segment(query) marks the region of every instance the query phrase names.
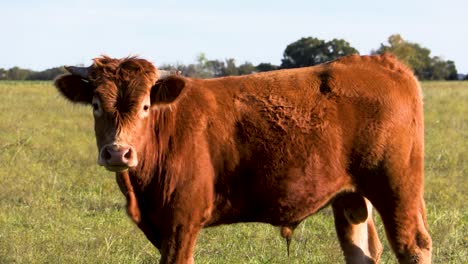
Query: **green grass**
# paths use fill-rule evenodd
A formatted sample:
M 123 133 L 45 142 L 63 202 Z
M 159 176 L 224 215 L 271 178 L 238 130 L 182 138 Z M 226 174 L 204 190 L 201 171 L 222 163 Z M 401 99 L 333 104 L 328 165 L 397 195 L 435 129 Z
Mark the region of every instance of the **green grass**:
M 158 261 L 159 255 L 138 229 L 127 217 L 124 209 L 125 201 L 114 180 L 114 175 L 97 166 L 92 117 L 90 108 L 70 104 L 60 97 L 49 82 L 0 82 L 0 263 L 153 263 Z M 466 165 L 468 145 L 468 82 L 423 82 L 425 101 L 426 142 L 426 200 L 430 230 L 433 240 L 433 263 L 466 263 L 468 259 L 468 209 L 466 204 L 468 188 Z M 287 263 L 286 246 L 277 229 L 265 224 L 238 224 L 206 229 L 199 236 L 195 257 L 196 263 Z M 343 260 L 335 234 L 331 209 L 326 209 L 304 221 L 297 229 L 291 247 L 291 263 L 339 263 Z M 381 223 L 377 217 L 380 236 L 385 248 L 381 263 L 396 263 L 386 241 Z

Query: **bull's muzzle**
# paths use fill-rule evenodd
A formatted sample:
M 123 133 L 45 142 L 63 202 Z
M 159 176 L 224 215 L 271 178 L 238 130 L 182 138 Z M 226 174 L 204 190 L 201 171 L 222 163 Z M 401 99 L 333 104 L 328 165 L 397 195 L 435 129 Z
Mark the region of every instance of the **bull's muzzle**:
M 109 144 L 102 147 L 100 151 L 98 160 L 98 164 L 106 167 L 107 170 L 118 172 L 124 171 L 130 168 L 135 167 L 138 163 L 137 156 L 135 151 L 133 147 L 124 145 L 114 144 Z

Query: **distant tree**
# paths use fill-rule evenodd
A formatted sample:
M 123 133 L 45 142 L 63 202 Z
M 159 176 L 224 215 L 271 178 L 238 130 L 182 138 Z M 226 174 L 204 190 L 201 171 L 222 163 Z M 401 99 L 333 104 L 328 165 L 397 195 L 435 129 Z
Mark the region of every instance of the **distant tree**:
M 186 65 L 178 63 L 174 65 L 170 64 L 165 64 L 161 65 L 158 67 L 157 68 L 161 70 L 166 70 L 171 71 L 175 70 L 180 71 L 183 76 L 192 77 L 193 77 L 197 78 L 198 76 L 196 64 L 192 64 Z
M 328 42 L 314 37 L 309 37 L 307 38 L 302 38 L 297 41 L 292 43 L 287 46 L 283 54 L 281 68 L 292 68 L 316 65 L 325 62 L 336 59 L 340 57 L 352 54 L 359 54 L 359 52 L 343 39 L 334 39 Z
M 38 72 L 33 72 L 26 78 L 29 80 L 51 80 L 55 79 L 59 75 L 67 73 L 67 72 L 64 67 L 56 67 L 54 68 L 46 69 L 46 70 Z
M 428 79 L 433 80 L 457 80 L 458 78 L 458 74 L 455 66 L 453 61 L 445 61 L 436 55 L 435 57 L 431 58 L 431 60 L 429 70 Z
M 239 65 L 238 70 L 238 74 L 240 75 L 244 75 L 253 73 L 257 71 L 256 67 L 253 64 L 249 62 L 245 62 L 244 64 Z
M 468 80 L 468 74 L 466 74 L 464 78 L 464 80 Z
M 445 62 L 447 63 L 448 74 L 445 79 L 448 80 L 458 80 L 458 72 L 456 68 L 455 63 L 454 61 L 449 60 Z
M 0 69 L 0 80 L 6 80 L 7 78 L 7 71 L 5 69 L 1 68 Z
M 423 47 L 416 43 L 412 43 L 405 40 L 398 34 L 393 34 L 388 39 L 388 44 L 381 44 L 380 48 L 376 51 L 374 53 L 382 54 L 386 52 L 392 53 L 400 60 L 412 69 L 417 77 L 422 80 L 456 80 L 458 77 L 457 71 L 453 61 L 445 61 L 441 58 L 437 56 L 433 57 L 430 56 L 431 51 L 427 48 Z
M 164 64 L 158 67 L 158 69 L 167 70 L 176 70 L 181 71 L 182 75 L 184 76 L 196 78 L 210 78 L 214 77 L 214 70 L 213 72 L 214 63 L 213 61 L 209 61 L 204 53 L 199 53 L 196 59 L 197 63 L 185 65 L 183 64 L 174 64 L 176 65 L 168 64 Z
M 199 74 L 199 67 L 195 64 L 190 64 L 186 66 L 182 72 L 182 75 L 189 77 L 200 78 L 201 76 Z
M 205 67 L 211 72 L 212 76 L 216 77 L 225 76 L 225 66 L 224 62 L 217 60 L 210 60 L 205 63 Z
M 197 77 L 200 78 L 210 78 L 214 77 L 214 73 L 213 72 L 210 68 L 209 61 L 204 53 L 200 53 L 197 58 L 197 62 L 198 62 L 195 66 L 195 68 L 197 72 Z
M 158 69 L 171 71 L 175 71 L 175 70 L 183 72 L 186 71 L 187 66 L 183 64 L 179 63 L 178 63 L 174 65 L 170 64 L 164 64 L 158 67 Z
M 275 70 L 279 69 L 279 66 L 274 65 L 270 63 L 261 63 L 257 65 L 256 68 L 258 72 L 263 72 Z
M 445 79 L 445 76 L 449 75 L 448 74 L 446 64 L 446 62 L 442 60 L 438 57 L 437 56 L 431 59 L 428 74 L 427 79 L 436 80 L 440 80 Z
M 7 79 L 10 80 L 25 80 L 29 78 L 33 73 L 33 71 L 25 69 L 22 69 L 18 67 L 13 67 L 6 71 Z
M 7 70 L 0 68 L 0 80 L 52 80 L 59 75 L 66 73 L 68 72 L 62 67 L 51 68 L 43 71 L 33 71 L 28 69 L 24 69 L 17 67 L 13 67 Z
M 329 60 L 333 60 L 338 58 L 341 57 L 353 54 L 359 54 L 359 52 L 354 48 L 346 41 L 342 39 L 334 39 L 330 41 L 325 43 L 328 51 L 328 54 Z
M 302 38 L 299 40 L 288 45 L 283 53 L 283 57 L 281 67 L 284 68 L 288 68 L 301 67 L 318 64 L 324 60 L 324 41 L 316 38 L 308 37 L 310 38 Z
M 235 59 L 231 58 L 227 59 L 225 61 L 226 64 L 224 77 L 225 76 L 232 76 L 239 75 L 239 72 L 237 67 L 236 66 Z
M 380 54 L 387 53 L 392 53 L 400 60 L 412 69 L 415 73 L 420 79 L 431 79 L 430 67 L 431 61 L 430 54 L 430 50 L 426 48 L 422 47 L 418 44 L 405 41 L 399 34 L 394 34 L 389 37 L 387 45 L 381 44 L 380 48 L 374 53 Z
M 186 65 L 180 64 L 176 65 L 166 64 L 157 68 L 167 70 L 172 70 L 176 69 L 182 72 L 182 75 L 189 77 L 200 78 L 209 78 L 225 76 L 238 75 L 240 74 L 239 69 L 241 69 L 243 75 L 252 72 L 256 70 L 254 66 L 249 63 L 246 63 L 239 68 L 236 66 L 235 59 L 231 58 L 225 60 L 224 62 L 219 60 L 209 60 L 204 53 L 200 53 L 197 57 L 197 63 L 193 64 Z

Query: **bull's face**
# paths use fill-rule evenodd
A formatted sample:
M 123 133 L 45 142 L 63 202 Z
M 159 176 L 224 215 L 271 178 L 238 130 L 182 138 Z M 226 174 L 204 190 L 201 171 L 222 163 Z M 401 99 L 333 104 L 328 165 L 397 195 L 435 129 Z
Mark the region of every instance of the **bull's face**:
M 120 60 L 104 57 L 94 60 L 93 66 L 86 68 L 70 67 L 66 68 L 71 74 L 62 76 L 56 80 L 55 85 L 64 96 L 73 102 L 83 103 L 91 105 L 95 122 L 95 131 L 98 150 L 98 164 L 109 170 L 118 172 L 136 167 L 147 140 L 151 132 L 150 126 L 152 112 L 156 111 L 153 106 L 158 103 L 156 99 L 158 87 L 156 83 L 160 74 L 151 63 L 141 59 L 129 58 Z
M 136 98 L 119 96 L 109 98 L 107 94 L 103 94 L 100 90 L 106 90 L 110 89 L 118 91 L 123 89 L 110 82 L 97 87 L 92 99 L 92 103 L 95 126 L 96 141 L 98 149 L 98 164 L 104 166 L 109 170 L 114 171 L 121 171 L 138 166 L 138 152 L 143 148 L 148 130 L 148 117 L 150 113 L 150 102 L 149 93 L 151 87 L 139 87 L 149 92 L 134 96 Z M 125 92 L 117 93 L 118 94 L 125 94 Z

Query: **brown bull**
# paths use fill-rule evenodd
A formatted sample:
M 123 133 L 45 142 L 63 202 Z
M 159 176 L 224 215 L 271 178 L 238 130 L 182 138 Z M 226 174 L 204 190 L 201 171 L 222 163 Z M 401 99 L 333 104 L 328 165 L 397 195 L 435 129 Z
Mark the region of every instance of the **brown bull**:
M 382 249 L 372 218 L 373 205 L 381 215 L 389 242 L 400 263 L 431 263 L 431 239 L 427 231 L 423 193 L 423 118 L 421 89 L 410 70 L 389 55 L 379 56 L 352 56 L 313 67 L 203 80 L 172 76 L 158 79 L 159 73 L 150 62 L 137 58 L 114 59 L 103 57 L 95 59 L 93 65 L 87 68 L 69 67 L 70 74 L 59 77 L 54 84 L 70 101 L 93 105 L 99 164 L 116 173 L 119 185 L 128 199 L 128 214 L 161 253 L 161 263 L 192 263 L 196 237 L 203 227 L 240 222 L 262 222 L 282 227 L 282 235 L 289 239 L 294 228 L 303 220 L 328 204 L 333 207 L 337 234 L 347 263 L 373 263 L 378 261 Z

